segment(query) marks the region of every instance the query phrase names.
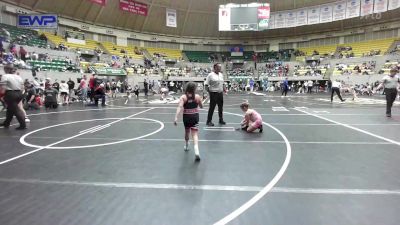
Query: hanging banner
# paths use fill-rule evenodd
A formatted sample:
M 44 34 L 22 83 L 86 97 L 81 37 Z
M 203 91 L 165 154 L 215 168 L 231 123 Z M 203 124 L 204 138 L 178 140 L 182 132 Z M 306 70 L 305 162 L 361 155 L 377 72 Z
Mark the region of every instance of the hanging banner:
M 275 27 L 275 14 L 271 13 L 270 16 L 269 22 L 269 26 L 268 29 L 274 29 Z
M 322 5 L 320 8 L 320 23 L 332 22 L 333 14 L 333 6 L 332 4 L 328 4 L 326 5 Z
M 271 5 L 267 4 L 263 6 L 259 6 L 257 9 L 257 14 L 258 30 L 268 29 L 270 21 L 270 6 Z
M 346 18 L 350 18 L 359 17 L 360 15 L 360 0 L 347 0 L 346 9 Z
M 169 27 L 175 27 L 176 29 L 177 25 L 177 14 L 176 10 L 172 9 L 168 9 L 167 7 L 166 12 L 166 26 Z
M 388 0 L 375 0 L 374 9 L 374 13 L 377 13 L 386 12 L 388 7 Z
M 295 11 L 287 11 L 285 14 L 285 27 L 293 27 L 297 26 L 297 22 L 296 19 L 297 15 Z
M 373 14 L 374 5 L 373 0 L 361 0 L 361 16 L 365 16 L 371 14 Z
M 388 9 L 388 10 L 392 10 L 398 8 L 400 8 L 400 0 L 389 0 Z
M 89 0 L 90 2 L 104 6 L 106 5 L 106 0 Z
M 298 10 L 296 14 L 297 14 L 297 26 L 303 26 L 308 24 L 308 20 L 307 11 L 306 9 L 302 9 Z
M 344 20 L 346 17 L 346 1 L 340 1 L 333 4 L 333 21 Z
M 275 28 L 284 28 L 285 26 L 285 16 L 283 12 L 277 12 L 279 13 L 275 14 Z
M 313 24 L 317 24 L 320 23 L 320 10 L 319 6 L 315 7 L 310 7 L 308 10 L 308 23 L 309 25 Z
M 135 14 L 141 15 L 143 16 L 147 16 L 148 10 L 148 5 L 143 3 L 138 2 L 131 0 L 120 0 L 120 2 L 119 6 L 120 10 L 129 12 Z
M 231 8 L 219 8 L 219 31 L 230 31 L 231 29 Z

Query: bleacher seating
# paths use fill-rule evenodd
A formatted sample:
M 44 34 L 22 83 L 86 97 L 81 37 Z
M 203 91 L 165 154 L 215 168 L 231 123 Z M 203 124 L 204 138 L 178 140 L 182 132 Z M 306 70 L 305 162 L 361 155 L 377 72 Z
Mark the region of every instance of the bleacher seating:
M 374 40 L 359 42 L 348 44 L 345 45 L 347 46 L 351 46 L 352 48 L 351 52 L 353 52 L 355 57 L 361 57 L 364 55 L 366 56 L 371 50 L 375 50 L 376 51 L 380 50 L 380 54 L 378 55 L 382 55 L 386 53 L 389 49 L 392 44 L 396 39 L 397 38 L 387 38 L 389 39 L 384 39 Z M 346 53 L 341 52 L 344 54 Z
M 265 67 L 259 68 L 258 69 L 258 73 L 260 77 L 281 77 L 288 76 L 289 74 L 289 65 L 287 64 L 285 64 L 281 61 L 273 61 L 275 62 L 270 62 L 266 63 Z
M 319 46 L 315 46 L 307 47 L 298 48 L 299 51 L 304 52 L 306 56 L 312 56 L 314 51 L 314 50 L 318 52 L 320 56 L 321 55 L 326 55 L 324 54 L 330 55 L 331 53 L 335 53 L 338 46 L 339 45 L 323 45 Z
M 321 65 L 319 66 L 314 67 L 310 66 L 297 66 L 294 70 L 294 74 L 292 75 L 299 76 L 317 76 L 322 75 L 323 77 L 326 73 L 328 69 L 328 66 L 326 65 Z
M 29 60 L 26 62 L 29 63 L 32 67 L 39 68 L 42 70 L 50 70 L 59 71 L 66 70 L 68 66 L 70 66 L 68 61 L 64 60 L 55 59 L 51 61 Z
M 163 56 L 168 59 L 173 59 L 177 60 L 182 59 L 182 51 L 178 49 L 174 49 L 160 48 L 146 47 L 147 51 L 153 56 L 158 54 Z
M 206 63 L 210 63 L 211 62 L 210 58 L 210 54 L 209 52 L 201 51 L 184 51 L 183 53 L 187 56 L 190 62 Z
M 384 64 L 379 72 L 380 74 L 389 75 L 390 73 L 391 68 L 397 67 L 400 68 L 400 61 L 389 61 Z
M 143 55 L 135 53 L 135 46 L 121 46 L 114 44 L 110 42 L 102 42 L 101 44 L 104 48 L 106 50 L 112 55 L 116 55 L 117 56 L 122 57 L 125 55 L 134 59 L 143 59 Z M 125 53 L 121 53 L 122 48 L 123 49 L 127 52 Z M 140 49 L 139 47 L 136 48 Z
M 15 26 L 8 25 L 4 24 L 0 24 L 0 28 L 3 28 L 9 32 L 11 40 L 9 41 L 14 41 L 19 44 L 22 45 L 35 46 L 43 48 L 47 48 L 47 43 L 46 41 L 41 39 L 36 31 L 27 29 L 22 29 Z M 22 37 L 25 36 L 24 38 Z
M 51 34 L 53 33 L 44 32 L 45 35 L 48 39 L 50 41 L 56 45 L 57 46 L 61 43 L 62 43 L 67 47 L 70 49 L 76 49 L 78 48 L 82 50 L 93 50 L 98 47 L 98 45 L 99 43 L 93 40 L 85 39 L 86 44 L 79 44 L 67 42 L 63 37 L 57 35 Z
M 335 66 L 333 73 L 334 76 L 343 75 L 369 75 L 373 74 L 375 70 L 376 62 L 374 61 L 370 61 L 372 62 L 355 63 L 349 64 L 342 63 Z

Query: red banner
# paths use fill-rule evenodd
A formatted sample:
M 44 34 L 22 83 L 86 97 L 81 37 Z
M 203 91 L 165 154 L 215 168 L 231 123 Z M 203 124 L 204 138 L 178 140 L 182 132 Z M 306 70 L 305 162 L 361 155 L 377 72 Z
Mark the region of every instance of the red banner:
M 260 6 L 262 7 L 258 7 L 258 19 L 269 19 L 270 17 L 270 6 Z
M 106 5 L 106 1 L 108 0 L 89 0 L 90 2 L 98 4 L 104 6 Z
M 141 15 L 143 16 L 147 16 L 148 10 L 148 5 L 143 3 L 138 2 L 131 0 L 120 0 L 120 6 L 119 4 L 120 10 L 129 12 L 135 14 Z

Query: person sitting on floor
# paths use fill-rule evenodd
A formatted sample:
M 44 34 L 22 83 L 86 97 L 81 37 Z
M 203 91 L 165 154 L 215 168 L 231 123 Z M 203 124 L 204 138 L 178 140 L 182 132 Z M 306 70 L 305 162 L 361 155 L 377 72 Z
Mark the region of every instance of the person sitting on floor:
M 253 109 L 249 109 L 250 106 L 248 102 L 245 102 L 240 105 L 241 110 L 245 113 L 244 118 L 241 123 L 241 129 L 246 131 L 249 133 L 251 133 L 256 130 L 259 129 L 259 132 L 262 133 L 263 131 L 262 118 L 260 114 L 256 111 Z

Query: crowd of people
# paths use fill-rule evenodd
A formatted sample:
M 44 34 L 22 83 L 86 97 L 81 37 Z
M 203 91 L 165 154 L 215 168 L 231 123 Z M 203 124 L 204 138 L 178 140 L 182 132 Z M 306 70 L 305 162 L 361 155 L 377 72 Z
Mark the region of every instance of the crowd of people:
M 289 75 L 289 70 L 290 72 L 289 65 L 284 63 L 280 61 L 274 61 L 272 62 L 267 62 L 264 68 L 259 68 L 258 71 L 259 76 L 264 77 L 285 77 Z
M 346 63 L 341 63 L 336 65 L 335 67 L 335 71 L 338 71 L 338 74 L 345 75 L 370 75 L 374 73 L 376 68 L 376 61 L 367 61 L 369 62 L 365 62 L 357 64 L 352 64 L 350 65 Z

